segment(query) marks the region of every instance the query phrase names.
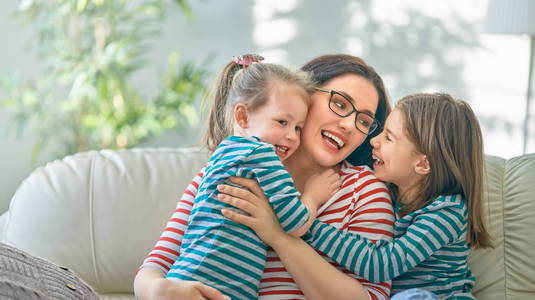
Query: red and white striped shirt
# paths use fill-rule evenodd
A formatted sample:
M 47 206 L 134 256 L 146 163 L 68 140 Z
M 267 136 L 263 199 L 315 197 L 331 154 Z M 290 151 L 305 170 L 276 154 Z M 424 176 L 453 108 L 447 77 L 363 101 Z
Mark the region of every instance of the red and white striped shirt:
M 341 167 L 340 173 L 343 183 L 339 191 L 319 209 L 317 219 L 321 221 L 332 225 L 345 232 L 353 232 L 375 241 L 379 239 L 391 241 L 393 237 L 394 214 L 391 200 L 386 187 L 373 173 L 367 166 L 352 166 L 344 161 Z M 166 274 L 180 254 L 180 247 L 183 236 L 199 184 L 204 172 L 203 168 L 199 173 L 195 176 L 177 205 L 176 209 L 155 246 L 141 267 L 150 266 L 157 267 Z M 272 249 L 268 248 L 266 265 L 259 289 L 259 299 L 305 299 L 304 295 L 282 264 L 278 256 Z M 319 251 L 318 253 L 335 267 L 351 277 L 356 279 L 367 289 L 371 299 L 388 299 L 391 286 L 390 281 L 378 284 L 371 283 L 346 270 Z

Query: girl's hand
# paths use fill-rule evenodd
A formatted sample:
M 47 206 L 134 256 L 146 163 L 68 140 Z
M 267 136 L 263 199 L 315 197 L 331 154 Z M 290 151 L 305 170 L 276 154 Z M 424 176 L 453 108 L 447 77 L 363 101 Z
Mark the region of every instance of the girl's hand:
M 217 187 L 219 192 L 218 199 L 222 202 L 229 204 L 244 211 L 247 215 L 236 212 L 229 209 L 222 209 L 223 215 L 236 223 L 242 224 L 252 229 L 262 241 L 271 246 L 283 235 L 286 235 L 282 228 L 267 199 L 263 191 L 259 186 L 256 180 L 238 177 L 230 177 L 231 182 L 241 185 L 247 189 L 222 184 Z
M 314 213 L 318 210 L 320 206 L 326 202 L 340 189 L 342 182 L 340 175 L 333 168 L 328 168 L 320 173 L 312 175 L 306 182 L 304 187 L 304 191 L 301 199 L 305 205 L 311 209 Z

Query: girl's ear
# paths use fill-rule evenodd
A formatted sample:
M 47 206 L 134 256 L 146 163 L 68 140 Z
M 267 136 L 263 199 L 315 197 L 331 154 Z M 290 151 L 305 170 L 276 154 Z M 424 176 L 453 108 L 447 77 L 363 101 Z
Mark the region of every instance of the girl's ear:
M 430 170 L 430 165 L 426 155 L 421 154 L 415 166 L 415 172 L 420 175 L 429 174 Z
M 234 113 L 234 117 L 235 121 L 238 125 L 240 127 L 244 129 L 248 127 L 248 113 L 247 106 L 244 104 L 238 104 L 235 106 Z

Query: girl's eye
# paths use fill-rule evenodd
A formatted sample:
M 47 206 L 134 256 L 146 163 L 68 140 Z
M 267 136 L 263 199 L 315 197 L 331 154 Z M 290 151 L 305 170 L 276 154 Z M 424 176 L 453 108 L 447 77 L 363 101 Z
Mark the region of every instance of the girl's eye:
M 277 120 L 277 121 L 279 124 L 284 126 L 287 125 L 287 121 L 285 120 Z
M 388 141 L 392 141 L 388 135 L 385 135 L 386 140 Z
M 297 132 L 301 132 L 302 130 L 303 129 L 299 126 L 296 126 L 295 129 Z

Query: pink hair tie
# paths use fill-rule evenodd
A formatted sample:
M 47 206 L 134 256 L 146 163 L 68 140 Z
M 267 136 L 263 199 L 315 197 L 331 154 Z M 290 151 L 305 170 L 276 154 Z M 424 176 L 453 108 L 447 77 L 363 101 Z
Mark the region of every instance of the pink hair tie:
M 247 54 L 245 55 L 240 56 L 236 57 L 233 57 L 234 62 L 241 66 L 243 67 L 241 68 L 246 68 L 250 66 L 251 64 L 260 62 L 261 61 L 265 59 L 262 56 L 254 54 Z

